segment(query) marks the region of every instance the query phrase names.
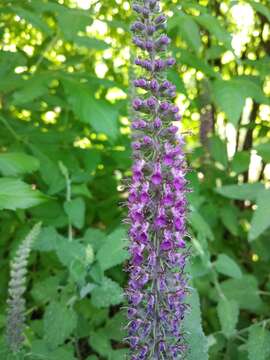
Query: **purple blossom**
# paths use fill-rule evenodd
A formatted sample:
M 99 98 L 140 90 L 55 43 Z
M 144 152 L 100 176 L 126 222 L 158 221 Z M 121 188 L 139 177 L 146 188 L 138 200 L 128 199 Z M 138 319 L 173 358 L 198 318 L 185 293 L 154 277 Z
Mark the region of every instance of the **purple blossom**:
M 175 59 L 166 56 L 164 51 L 170 42 L 169 38 L 163 31 L 166 18 L 160 11 L 160 0 L 141 0 L 132 4 L 139 17 L 131 27 L 134 33 L 133 43 L 140 48 L 140 57 L 135 59 L 135 64 L 140 67 L 141 76 L 133 82 L 134 87 L 145 89 L 132 102 L 133 109 L 140 115 L 132 121 L 133 153 L 132 181 L 129 189 L 128 208 L 128 216 L 131 259 L 129 263 L 129 281 L 126 293 L 129 304 L 127 313 L 128 323 L 128 340 L 131 350 L 130 359 L 134 360 L 183 359 L 186 351 L 183 330 L 183 320 L 186 308 L 185 300 L 188 290 L 185 271 L 188 254 L 186 247 L 186 182 L 185 178 L 186 168 L 183 150 L 184 141 L 176 126 L 171 123 L 175 120 L 181 120 L 178 107 L 170 101 L 175 96 L 176 86 L 166 79 L 166 69 L 175 64 Z

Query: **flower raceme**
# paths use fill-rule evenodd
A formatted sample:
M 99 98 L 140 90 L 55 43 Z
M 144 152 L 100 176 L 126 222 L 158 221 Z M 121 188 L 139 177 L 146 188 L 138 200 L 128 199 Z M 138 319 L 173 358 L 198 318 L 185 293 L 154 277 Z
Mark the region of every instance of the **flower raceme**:
M 166 70 L 175 64 L 175 60 L 166 54 L 170 39 L 164 33 L 166 18 L 160 11 L 159 0 L 141 0 L 133 3 L 133 10 L 137 15 L 137 19 L 130 28 L 134 34 L 133 42 L 138 48 L 138 57 L 134 60 L 140 76 L 132 83 L 137 89 L 138 96 L 132 100 L 132 107 L 137 115 L 132 122 L 132 144 L 133 156 L 132 179 L 129 191 L 128 207 L 129 211 L 128 215 L 130 244 L 129 249 L 131 256 L 129 264 L 129 284 L 126 292 L 129 304 L 128 311 L 128 340 L 131 347 L 131 360 L 147 359 L 156 360 L 183 359 L 186 351 L 183 327 L 183 319 L 187 306 L 185 302 L 188 287 L 184 269 L 186 264 L 188 253 L 185 242 L 186 230 L 185 222 L 186 210 L 186 182 L 185 178 L 186 166 L 183 151 L 183 139 L 174 123 L 181 120 L 178 107 L 172 103 L 176 93 L 176 86 L 166 79 Z

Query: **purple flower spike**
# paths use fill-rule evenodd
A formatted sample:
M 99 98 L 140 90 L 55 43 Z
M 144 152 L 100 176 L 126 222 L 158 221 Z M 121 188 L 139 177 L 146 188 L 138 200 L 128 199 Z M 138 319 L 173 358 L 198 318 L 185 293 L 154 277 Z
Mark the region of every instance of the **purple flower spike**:
M 162 32 L 165 27 L 166 17 L 160 13 L 160 0 L 135 0 L 133 10 L 138 14 L 138 18 L 131 27 L 134 33 L 133 42 L 139 49 L 140 57 L 135 58 L 135 64 L 140 67 L 141 77 L 133 81 L 134 88 L 139 88 L 140 97 L 135 97 L 132 102 L 133 109 L 139 114 L 133 120 L 131 126 L 133 159 L 132 176 L 128 200 L 129 245 L 130 259 L 128 267 L 129 280 L 126 292 L 129 305 L 127 313 L 128 323 L 128 338 L 131 360 L 177 360 L 184 359 L 187 348 L 184 335 L 183 321 L 187 307 L 185 303 L 188 287 L 185 272 L 185 267 L 188 260 L 188 253 L 186 241 L 186 182 L 185 178 L 186 168 L 183 150 L 183 138 L 177 127 L 171 121 L 182 119 L 178 108 L 172 101 L 176 94 L 176 87 L 166 77 L 166 69 L 175 64 L 175 59 L 165 54 L 170 38 Z

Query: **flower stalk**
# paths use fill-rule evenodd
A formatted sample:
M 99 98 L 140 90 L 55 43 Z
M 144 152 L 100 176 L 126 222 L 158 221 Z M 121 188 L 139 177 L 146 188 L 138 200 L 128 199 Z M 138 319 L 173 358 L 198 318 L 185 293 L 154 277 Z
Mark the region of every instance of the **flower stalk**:
M 138 19 L 132 24 L 133 42 L 138 47 L 138 56 L 135 60 L 138 77 L 133 82 L 138 94 L 132 101 L 132 107 L 137 115 L 132 120 L 132 144 L 133 156 L 132 179 L 129 191 L 128 214 L 130 244 L 129 249 L 131 256 L 128 269 L 129 273 L 129 281 L 126 293 L 129 302 L 128 315 L 128 337 L 132 360 L 146 359 L 157 360 L 183 359 L 186 352 L 186 346 L 183 327 L 183 319 L 187 307 L 185 300 L 188 289 L 185 269 L 188 253 L 186 246 L 186 182 L 185 178 L 186 166 L 183 148 L 184 141 L 178 127 L 173 123 L 181 120 L 178 107 L 172 102 L 176 95 L 176 87 L 166 78 L 166 70 L 175 64 L 175 59 L 168 55 L 167 47 L 171 40 L 163 32 L 166 27 L 166 17 L 160 10 L 160 0 L 142 0 L 133 2 L 133 9 Z

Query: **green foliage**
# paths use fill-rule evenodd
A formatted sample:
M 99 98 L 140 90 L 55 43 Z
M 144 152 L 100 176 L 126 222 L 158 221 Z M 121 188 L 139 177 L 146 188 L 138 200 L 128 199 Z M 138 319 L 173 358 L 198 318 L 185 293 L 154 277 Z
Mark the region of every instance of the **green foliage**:
M 123 269 L 128 258 L 126 228 L 121 225 L 126 211 L 122 206 L 127 196 L 125 185 L 130 174 L 131 160 L 128 103 L 131 42 L 129 32 L 131 13 L 128 2 L 96 1 L 89 1 L 7 0 L 0 3 L 0 209 L 0 264 L 0 359 L 7 360 L 15 357 L 6 350 L 4 331 L 9 261 L 13 258 L 17 245 L 34 223 L 42 221 L 44 227 L 33 247 L 27 284 L 26 341 L 20 358 L 32 360 L 94 360 L 101 359 L 124 360 L 127 350 L 122 342 L 126 320 L 120 309 L 125 303 L 123 292 L 127 279 Z M 186 133 L 187 164 L 193 171 L 187 175 L 193 192 L 189 194 L 189 228 L 192 257 L 190 268 L 194 290 L 190 297 L 191 311 L 185 323 L 187 337 L 190 344 L 189 359 L 223 359 L 248 360 L 269 358 L 269 268 L 270 262 L 269 239 L 269 165 L 270 161 L 269 128 L 269 1 L 185 0 L 180 2 L 164 1 L 164 7 L 172 14 L 168 23 L 172 53 L 177 57 L 177 66 L 167 74 L 175 84 L 180 95 L 176 100 L 183 110 L 182 130 Z

